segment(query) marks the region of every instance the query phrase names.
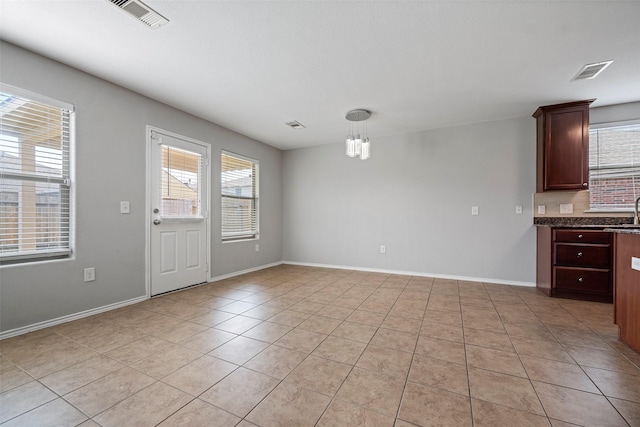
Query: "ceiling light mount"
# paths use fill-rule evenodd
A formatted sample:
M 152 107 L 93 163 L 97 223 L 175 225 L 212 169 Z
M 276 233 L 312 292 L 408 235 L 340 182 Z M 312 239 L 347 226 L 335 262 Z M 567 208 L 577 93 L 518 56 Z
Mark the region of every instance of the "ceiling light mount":
M 358 157 L 363 160 L 370 158 L 370 141 L 366 133 L 366 125 L 365 121 L 371 117 L 371 112 L 363 109 L 355 109 L 348 112 L 345 117 L 350 122 L 346 142 L 346 155 L 349 157 Z M 362 125 L 358 124 L 363 121 Z
M 361 109 L 356 109 L 349 111 L 346 115 L 346 119 L 350 121 L 363 121 L 369 119 L 371 116 L 371 112 L 367 110 Z

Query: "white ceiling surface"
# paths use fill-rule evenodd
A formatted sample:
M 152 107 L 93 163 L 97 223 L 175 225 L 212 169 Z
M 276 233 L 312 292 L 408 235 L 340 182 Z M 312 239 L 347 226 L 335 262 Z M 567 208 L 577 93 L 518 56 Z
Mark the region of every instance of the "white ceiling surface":
M 170 23 L 153 31 L 105 0 L 62 1 L 0 0 L 0 35 L 2 39 L 60 61 L 276 147 L 288 149 L 343 141 L 349 125 L 344 116 L 349 109 L 366 108 L 374 113 L 367 123 L 372 143 L 379 136 L 531 115 L 537 106 L 597 97 L 593 107 L 640 100 L 640 1 L 582 1 L 245 1 L 145 0 L 146 4 L 169 19 Z M 569 81 L 584 64 L 614 59 L 614 63 L 594 80 Z M 308 128 L 294 131 L 283 123 L 296 119 Z

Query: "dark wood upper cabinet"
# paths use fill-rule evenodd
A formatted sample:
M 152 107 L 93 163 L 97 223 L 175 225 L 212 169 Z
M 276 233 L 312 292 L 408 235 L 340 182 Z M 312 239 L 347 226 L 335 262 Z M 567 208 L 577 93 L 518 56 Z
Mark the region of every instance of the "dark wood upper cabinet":
M 556 190 L 571 190 L 588 189 L 589 137 L 589 106 L 595 99 L 538 107 L 533 116 L 537 121 L 537 192 Z

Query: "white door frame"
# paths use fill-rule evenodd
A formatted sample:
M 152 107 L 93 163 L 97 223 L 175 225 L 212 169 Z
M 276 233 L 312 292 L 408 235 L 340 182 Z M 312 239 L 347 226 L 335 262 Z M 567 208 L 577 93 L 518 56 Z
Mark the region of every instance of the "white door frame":
M 206 172 L 210 185 L 211 180 L 211 146 L 210 144 L 150 125 L 147 125 L 145 130 L 146 148 L 146 173 L 145 196 L 145 286 L 147 299 L 151 298 L 151 231 L 153 215 L 152 214 L 152 187 L 153 183 L 152 174 L 152 131 L 206 147 L 208 157 L 209 161 L 206 166 Z M 207 264 L 211 266 L 211 194 L 211 186 L 209 185 L 208 190 L 206 208 L 207 214 L 205 220 L 207 230 L 206 235 L 206 254 Z M 207 272 L 207 280 L 211 279 L 211 271 Z

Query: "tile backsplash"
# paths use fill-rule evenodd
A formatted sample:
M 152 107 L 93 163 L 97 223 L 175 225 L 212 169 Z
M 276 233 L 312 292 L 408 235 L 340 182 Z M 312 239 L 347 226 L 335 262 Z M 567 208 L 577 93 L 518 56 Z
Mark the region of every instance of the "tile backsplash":
M 534 217 L 628 217 L 632 217 L 634 214 L 624 212 L 620 213 L 604 212 L 584 212 L 589 210 L 590 206 L 589 190 L 581 191 L 551 191 L 540 193 L 535 193 L 533 197 L 533 209 Z M 573 213 L 561 213 L 560 205 L 569 205 L 573 205 Z M 538 206 L 544 206 L 545 214 L 539 214 L 538 210 Z

